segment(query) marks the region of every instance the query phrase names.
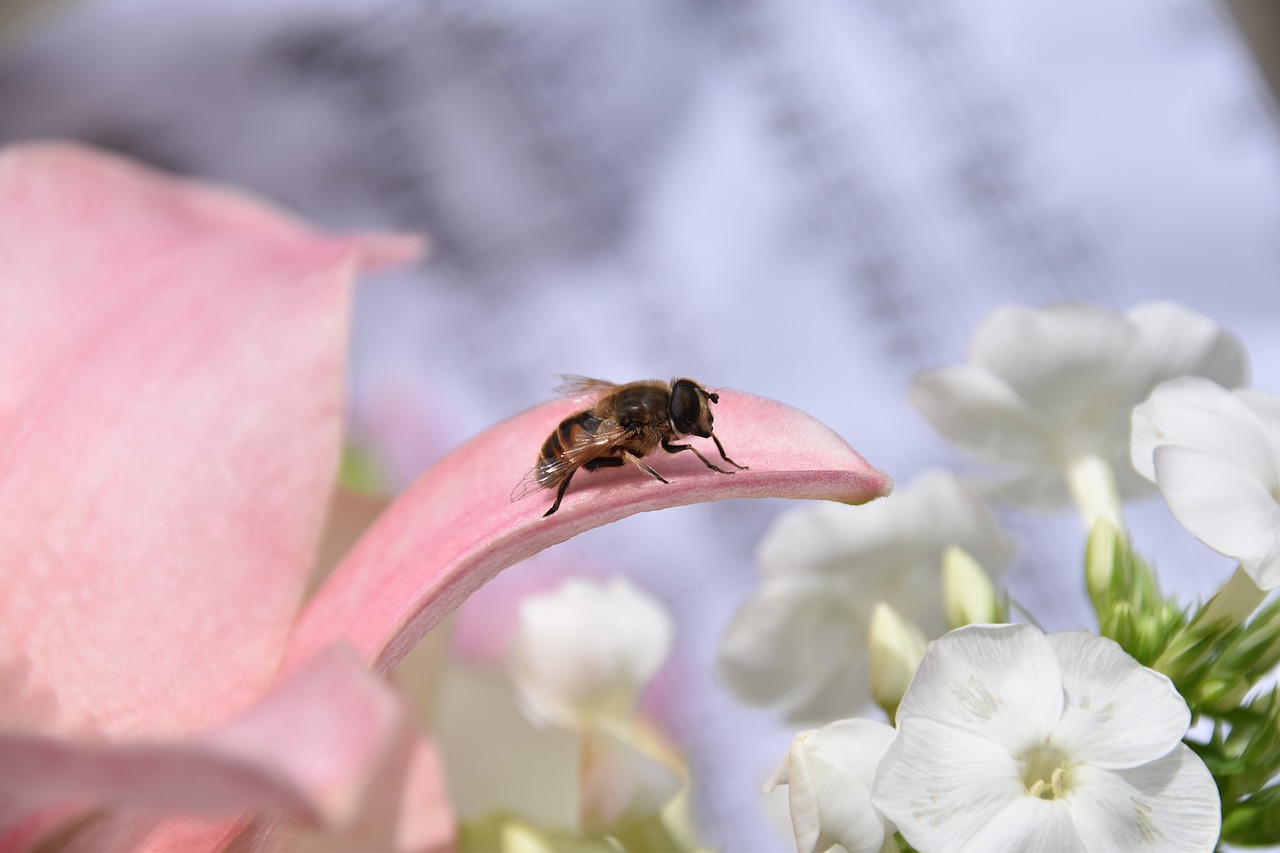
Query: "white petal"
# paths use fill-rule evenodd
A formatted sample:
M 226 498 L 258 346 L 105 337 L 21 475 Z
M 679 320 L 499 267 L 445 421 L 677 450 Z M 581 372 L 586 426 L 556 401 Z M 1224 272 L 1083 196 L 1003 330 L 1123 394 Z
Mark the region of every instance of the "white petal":
M 1040 509 L 1053 510 L 1069 506 L 1071 499 L 1061 468 L 1028 469 L 1010 477 L 974 482 L 974 488 L 999 503 L 1014 504 Z
M 1280 505 L 1255 472 L 1207 451 L 1168 445 L 1157 448 L 1155 455 L 1157 481 L 1171 512 L 1187 530 L 1214 549 L 1237 560 L 1263 589 L 1271 588 L 1255 574 L 1275 561 L 1277 534 L 1280 529 Z
M 716 671 L 719 679 L 742 701 L 757 705 L 780 705 L 788 711 L 789 719 L 799 722 L 826 722 L 859 713 L 870 701 L 865 640 L 869 605 L 847 598 L 823 579 L 802 575 L 766 581 L 734 616 L 720 642 Z
M 1004 747 L 968 727 L 919 718 L 901 720 L 898 734 L 882 758 L 872 786 L 872 803 L 896 826 L 906 840 L 918 850 L 961 850 L 989 823 L 1015 802 L 1027 798 L 1026 788 L 1019 776 L 1019 766 Z
M 984 851 L 991 853 L 1020 853 L 1024 851 L 1052 851 L 1060 853 L 1089 850 L 1074 823 L 1070 806 L 1066 802 L 1042 800 L 1036 797 L 1026 796 L 1012 803 L 978 832 L 962 849 L 975 852 Z
M 900 578 L 900 567 L 924 562 L 929 576 L 935 576 L 942 549 L 951 544 L 959 544 L 997 573 L 1011 561 L 1015 550 L 1013 540 L 1002 532 L 982 500 L 949 472 L 929 469 L 910 484 L 895 491 L 892 499 L 856 507 L 823 501 L 784 512 L 764 535 L 756 556 L 764 577 L 792 576 L 797 572 L 820 573 L 833 577 L 853 577 L 862 589 L 875 577 Z M 905 614 L 912 609 L 892 600 Z
M 943 549 L 953 544 L 961 546 L 996 576 L 1002 574 L 1016 553 L 1016 542 L 999 527 L 983 500 L 949 471 L 928 469 L 910 484 L 895 491 L 893 499 L 856 507 L 822 501 L 782 513 L 762 539 L 757 556 L 763 578 L 770 579 L 805 573 L 849 581 L 848 589 L 870 599 L 866 611 L 877 600 L 888 601 L 900 611 L 925 624 L 922 613 L 933 609 L 932 600 L 913 607 L 923 579 L 936 577 Z M 901 586 L 910 589 L 910 598 L 893 598 L 881 591 Z
M 1155 448 L 1165 442 L 1165 436 L 1156 423 L 1149 400 L 1133 408 L 1131 419 L 1130 458 L 1134 469 L 1141 475 L 1152 482 L 1155 482 L 1154 460 L 1153 456 Z
M 1277 529 L 1271 554 L 1248 567 L 1247 571 L 1259 588 L 1266 590 L 1272 590 L 1280 587 L 1280 529 Z
M 757 550 L 757 560 L 762 578 L 769 579 L 794 577 L 798 573 L 838 576 L 850 572 L 862 557 L 876 552 L 885 546 L 882 520 L 895 514 L 888 508 L 891 501 L 880 501 L 857 507 L 829 502 L 814 502 L 782 513 L 767 530 Z M 893 497 L 896 502 L 903 493 L 899 488 Z
M 1138 768 L 1120 771 L 1110 771 L 1084 766 L 1072 771 L 1068 796 L 1077 828 L 1090 850 L 1152 851 L 1212 851 L 1217 843 L 1221 822 L 1218 792 L 1212 777 L 1200 758 L 1180 742 L 1168 756 Z
M 517 626 L 510 641 L 510 674 L 526 710 L 537 720 L 571 728 L 590 716 L 625 714 L 670 653 L 674 630 L 670 616 L 656 600 L 619 578 L 606 583 L 576 579 L 568 581 L 553 593 L 530 597 L 521 603 Z
M 776 785 L 787 785 L 791 816 L 798 852 L 808 853 L 827 850 L 832 844 L 839 844 L 852 853 L 877 853 L 892 830 L 871 803 L 870 788 L 878 762 L 893 739 L 894 729 L 865 719 L 836 721 L 820 730 L 805 732 L 797 736 L 782 767 L 765 791 Z
M 920 475 L 910 489 L 911 505 L 902 509 L 911 514 L 910 526 L 903 530 L 902 536 L 928 541 L 928 576 L 932 585 L 936 580 L 941 562 L 941 555 L 947 547 L 958 546 L 964 549 L 995 578 L 1002 577 L 1017 554 L 1017 542 L 1000 527 L 984 501 L 949 471 L 929 470 Z M 931 624 L 933 620 L 924 618 L 920 608 L 905 607 L 901 601 L 889 601 L 902 613 L 923 625 Z
M 1155 367 L 1158 380 L 1187 374 L 1206 377 L 1226 387 L 1235 387 L 1245 383 L 1247 376 L 1246 356 L 1240 340 L 1225 331 L 1213 320 L 1177 303 L 1155 302 L 1134 307 L 1126 313 L 1139 326 Z
M 1023 471 L 1016 477 L 976 487 L 999 502 L 1017 504 L 1034 508 L 1053 510 L 1069 506 L 1072 500 L 1061 468 Z M 1147 497 L 1155 491 L 1154 484 L 1134 471 L 1131 464 L 1129 447 L 1122 442 L 1112 449 L 1110 460 L 1118 489 L 1123 498 Z
M 1280 448 L 1280 394 L 1271 393 L 1254 389 L 1237 389 L 1233 393 L 1258 419 L 1263 426 L 1264 431 L 1271 439 L 1274 445 Z
M 1064 702 L 1062 675 L 1056 655 L 1042 632 L 1030 625 L 970 625 L 951 632 L 930 645 L 896 714 L 901 725 L 913 717 L 923 717 L 963 726 L 1003 746 L 1010 754 L 1017 755 L 1042 742 L 1059 722 Z
M 1280 484 L 1280 463 L 1277 459 L 1277 449 L 1262 421 L 1237 395 L 1206 379 L 1194 377 L 1181 377 L 1162 384 L 1133 412 L 1131 446 L 1135 469 L 1155 480 L 1153 454 L 1159 445 L 1177 445 L 1208 451 L 1256 475 L 1271 488 Z
M 956 543 L 999 578 L 1015 554 L 1014 540 L 1001 531 L 984 503 L 947 471 L 928 471 L 889 500 L 858 507 L 820 502 L 784 513 L 764 536 L 758 555 L 764 583 L 734 617 L 721 642 L 718 667 L 721 678 L 738 697 L 752 704 L 781 704 L 795 723 L 822 723 L 859 713 L 870 700 L 867 678 L 867 630 L 873 605 L 885 601 L 931 637 L 944 631 L 940 569 L 943 550 Z
M 1040 467 L 1054 465 L 1053 428 L 1041 413 L 1033 410 L 1001 379 L 983 367 L 963 364 L 922 372 L 913 379 L 909 391 L 910 400 L 944 437 L 960 448 L 984 460 L 1016 466 Z
M 1070 755 L 1071 760 L 1105 768 L 1127 768 L 1144 764 L 1167 754 L 1186 732 L 1191 720 L 1189 708 L 1168 678 L 1139 664 L 1112 640 L 1085 633 L 1074 632 L 1048 635 L 1047 639 L 1060 661 L 1066 704 L 1062 719 L 1054 732 L 1053 740 Z
M 1082 443 L 1071 449 L 1107 453 L 1099 440 L 1109 442 L 1116 431 L 1113 419 L 1118 416 L 1126 426 L 1128 410 L 1146 395 L 1152 384 L 1152 365 L 1137 325 L 1126 317 L 1089 303 L 1063 303 L 1040 309 L 1012 305 L 995 311 L 976 329 L 970 349 L 970 361 L 1003 379 L 1029 408 L 1045 419 L 1061 436 Z M 1124 427 L 1116 435 L 1128 433 Z

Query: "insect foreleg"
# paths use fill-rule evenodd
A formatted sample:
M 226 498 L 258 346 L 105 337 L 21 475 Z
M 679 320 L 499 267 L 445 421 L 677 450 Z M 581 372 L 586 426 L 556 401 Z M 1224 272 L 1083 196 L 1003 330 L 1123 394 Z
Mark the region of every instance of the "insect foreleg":
M 712 463 L 701 454 L 696 448 L 691 445 L 685 444 L 672 444 L 664 439 L 662 443 L 663 449 L 670 453 L 676 453 L 687 450 L 692 452 L 709 468 L 720 473 L 729 474 L 736 473 L 721 468 Z M 731 460 L 726 460 L 733 464 Z
M 717 448 L 722 458 L 728 463 L 741 470 L 747 470 L 749 466 L 740 465 L 728 457 L 727 456 L 721 443 L 717 436 L 713 433 L 711 437 Z

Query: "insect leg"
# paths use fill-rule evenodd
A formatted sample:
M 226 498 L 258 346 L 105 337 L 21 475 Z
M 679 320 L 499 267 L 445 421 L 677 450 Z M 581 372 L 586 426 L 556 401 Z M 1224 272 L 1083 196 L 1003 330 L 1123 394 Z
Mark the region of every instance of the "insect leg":
M 746 470 L 750 467 L 748 466 L 739 465 L 727 456 L 721 443 L 717 436 L 713 434 L 711 436 L 721 456 L 725 461 L 739 469 Z
M 574 472 L 570 471 L 559 486 L 555 499 L 551 507 L 543 515 L 544 519 L 557 511 L 565 494 L 572 476 Z
M 713 464 L 700 453 L 696 448 L 691 445 L 685 444 L 672 444 L 664 439 L 662 443 L 663 449 L 670 453 L 676 453 L 687 450 L 692 452 L 709 468 L 715 471 L 726 474 L 731 474 L 736 472 L 723 469 Z M 731 460 L 725 460 L 735 464 Z
M 664 483 L 669 482 L 655 470 L 645 463 L 636 455 L 623 449 L 620 454 L 622 459 L 629 463 L 637 466 L 658 480 Z

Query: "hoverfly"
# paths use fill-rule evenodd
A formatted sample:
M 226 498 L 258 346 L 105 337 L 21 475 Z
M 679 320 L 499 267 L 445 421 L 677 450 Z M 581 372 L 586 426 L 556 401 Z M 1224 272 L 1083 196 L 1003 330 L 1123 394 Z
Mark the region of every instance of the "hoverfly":
M 516 501 L 544 489 L 556 489 L 556 498 L 544 517 L 556 512 L 574 474 L 581 468 L 588 471 L 633 464 L 664 484 L 669 481 L 641 459 L 659 447 L 671 454 L 689 450 L 709 468 L 722 474 L 735 474 L 712 463 L 690 444 L 673 443 L 678 439 L 691 435 L 712 439 L 722 459 L 739 470 L 748 468 L 728 458 L 718 437 L 713 434 L 711 404 L 719 402 L 718 393 L 708 391 L 692 379 L 644 380 L 622 384 L 579 376 L 563 376 L 564 381 L 554 390 L 562 394 L 596 394 L 593 405 L 564 419 L 543 444 L 535 465 L 515 488 L 510 498 Z

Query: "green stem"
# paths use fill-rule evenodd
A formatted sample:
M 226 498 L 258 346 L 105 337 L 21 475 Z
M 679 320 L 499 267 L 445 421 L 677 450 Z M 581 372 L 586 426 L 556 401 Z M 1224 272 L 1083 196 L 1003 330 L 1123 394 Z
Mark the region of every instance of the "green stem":
M 1198 620 L 1204 627 L 1219 622 L 1236 625 L 1241 623 L 1256 610 L 1266 597 L 1266 593 L 1258 588 L 1252 578 L 1238 565 L 1232 576 L 1204 607 Z
M 684 848 L 671 834 L 659 816 L 654 816 L 646 819 L 629 821 L 614 827 L 609 834 L 627 851 L 650 851 L 654 853 L 680 853 Z
M 1068 462 L 1064 470 L 1067 487 L 1080 513 L 1085 530 L 1090 531 L 1101 517 L 1109 518 L 1119 531 L 1125 531 L 1123 512 L 1113 469 L 1109 463 L 1096 454 L 1084 453 L 1075 457 Z

